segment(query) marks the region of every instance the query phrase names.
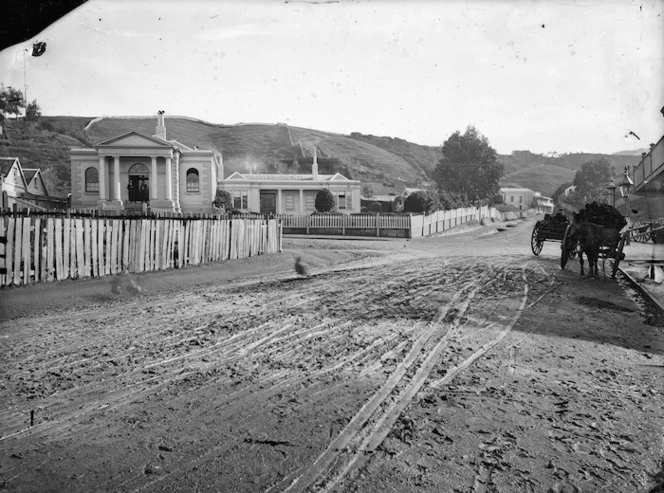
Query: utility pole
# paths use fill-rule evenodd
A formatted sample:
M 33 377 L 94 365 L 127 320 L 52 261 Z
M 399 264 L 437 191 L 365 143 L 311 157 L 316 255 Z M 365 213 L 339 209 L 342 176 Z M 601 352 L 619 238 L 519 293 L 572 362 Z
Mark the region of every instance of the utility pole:
M 23 50 L 24 72 L 24 102 L 27 109 L 27 103 L 28 99 L 27 92 L 27 80 L 26 59 L 26 53 L 29 49 L 25 49 Z

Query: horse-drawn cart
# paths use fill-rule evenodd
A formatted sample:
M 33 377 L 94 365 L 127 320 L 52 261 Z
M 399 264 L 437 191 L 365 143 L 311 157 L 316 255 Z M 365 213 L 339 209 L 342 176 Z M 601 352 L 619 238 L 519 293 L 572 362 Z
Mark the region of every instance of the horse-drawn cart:
M 628 221 L 614 208 L 605 204 L 587 204 L 578 214 L 574 214 L 574 221 L 566 227 L 561 243 L 561 268 L 564 269 L 569 259 L 578 254 L 583 276 L 583 253 L 587 256 L 590 274 L 597 274 L 597 263 L 601 258 L 604 271 L 604 262 L 609 258 L 612 262 L 612 278 L 616 275 L 620 261 L 624 259 L 623 248 L 630 235 L 630 230 L 625 227 Z
M 559 213 L 560 214 L 552 215 L 546 214 L 544 219 L 536 222 L 531 238 L 531 248 L 534 255 L 538 256 L 541 252 L 545 241 L 549 241 L 562 242 L 566 231 L 569 225 L 567 218 L 563 214 Z

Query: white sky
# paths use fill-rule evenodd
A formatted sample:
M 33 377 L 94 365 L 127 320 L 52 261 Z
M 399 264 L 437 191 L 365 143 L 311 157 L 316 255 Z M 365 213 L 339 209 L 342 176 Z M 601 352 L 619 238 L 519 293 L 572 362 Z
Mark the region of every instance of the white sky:
M 474 124 L 500 153 L 529 149 L 534 152 L 609 152 L 646 147 L 664 134 L 664 16 L 664 0 L 510 1 L 469 0 L 443 1 L 370 0 L 336 1 L 90 0 L 31 40 L 0 52 L 1 84 L 27 90 L 29 100 L 37 99 L 44 115 L 153 115 L 162 108 L 169 115 L 185 115 L 224 125 L 242 122 L 282 123 L 346 134 L 354 131 L 402 138 L 419 144 L 440 145 L 454 132 Z M 42 57 L 23 56 L 35 40 L 48 42 Z M 642 140 L 624 136 L 632 129 Z

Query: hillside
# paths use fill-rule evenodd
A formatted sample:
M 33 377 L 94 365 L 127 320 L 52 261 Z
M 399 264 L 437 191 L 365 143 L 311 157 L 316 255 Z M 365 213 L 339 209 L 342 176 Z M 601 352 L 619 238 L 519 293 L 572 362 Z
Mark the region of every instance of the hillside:
M 575 171 L 560 166 L 540 164 L 521 168 L 506 174 L 500 181 L 500 186 L 529 188 L 535 191 L 541 192 L 544 196 L 551 196 L 561 183 L 572 182 L 575 176 Z
M 431 185 L 430 176 L 440 157 L 440 148 L 420 145 L 397 138 L 353 133 L 346 135 L 279 124 L 240 124 L 232 125 L 214 124 L 187 117 L 166 117 L 167 137 L 191 146 L 222 152 L 226 176 L 236 171 L 295 173 L 309 172 L 314 148 L 317 152 L 321 173 L 339 172 L 349 177 L 363 182 L 382 183 L 390 187 L 423 186 Z M 154 135 L 156 121 L 155 117 L 99 117 L 43 116 L 39 125 L 26 126 L 22 121 L 6 120 L 6 139 L 0 139 L 0 156 L 18 156 L 25 167 L 41 167 L 52 195 L 66 196 L 69 190 L 69 148 L 91 146 L 95 143 L 132 131 Z M 497 156 L 507 170 L 500 184 L 530 188 L 550 196 L 560 184 L 571 181 L 584 162 L 597 157 L 604 157 L 612 163 L 616 173 L 620 173 L 625 165 L 638 163 L 640 156 L 616 154 L 612 155 L 579 153 L 550 156 L 534 154 L 527 151 L 516 151 L 511 154 Z

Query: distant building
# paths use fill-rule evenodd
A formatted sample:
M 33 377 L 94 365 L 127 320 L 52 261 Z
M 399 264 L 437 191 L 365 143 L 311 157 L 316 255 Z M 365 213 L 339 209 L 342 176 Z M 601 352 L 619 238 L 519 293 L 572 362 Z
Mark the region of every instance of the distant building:
M 419 192 L 425 192 L 428 190 L 421 188 L 410 188 L 406 187 L 403 192 L 402 195 L 403 198 L 405 198 L 412 194 L 412 193 Z
M 319 174 L 316 154 L 314 154 L 311 174 L 256 174 L 235 172 L 227 178 L 220 180 L 219 188 L 228 191 L 233 198 L 233 208 L 239 210 L 247 212 L 259 212 L 265 214 L 290 214 L 295 215 L 315 213 L 315 198 L 318 192 L 323 189 L 329 189 L 335 197 L 338 212 L 347 213 L 359 213 L 361 208 L 361 182 L 356 180 L 351 180 L 339 173 L 331 174 Z
M 572 185 L 568 187 L 563 191 L 563 195 L 566 197 L 570 195 L 569 194 L 575 191 L 576 191 L 576 186 Z
M 554 202 L 552 198 L 541 195 L 539 192 L 535 192 L 534 199 L 535 199 L 536 209 L 538 213 L 547 213 L 549 214 L 553 212 L 554 208 Z
M 533 208 L 542 213 L 549 213 L 553 212 L 554 206 L 552 198 L 544 196 L 539 193 L 527 188 L 501 188 L 499 192 L 505 204 L 511 205 L 520 210 L 527 210 Z
M 145 203 L 154 209 L 178 212 L 208 213 L 213 211 L 212 203 L 216 195 L 218 176 L 223 176 L 221 155 L 210 150 L 193 149 L 174 139 L 167 139 L 163 112 L 159 111 L 155 136 L 147 136 L 134 131 L 100 142 L 92 148 L 72 148 L 70 153 L 71 159 L 71 207 L 95 207 L 117 209 L 142 208 Z

